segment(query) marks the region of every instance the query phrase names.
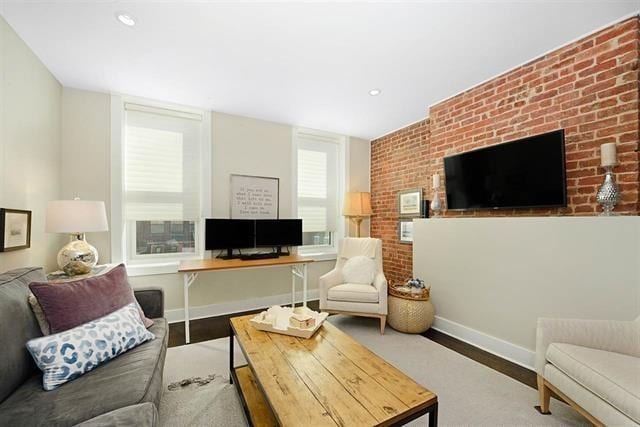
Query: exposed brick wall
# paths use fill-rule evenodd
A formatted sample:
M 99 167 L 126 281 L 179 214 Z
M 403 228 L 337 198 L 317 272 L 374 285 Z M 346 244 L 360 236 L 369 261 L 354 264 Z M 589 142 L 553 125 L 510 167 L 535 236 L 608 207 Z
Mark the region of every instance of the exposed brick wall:
M 616 208 L 617 213 L 636 214 L 640 211 L 639 159 L 638 147 L 640 139 L 639 73 L 640 51 L 640 19 L 634 17 L 555 51 L 431 107 L 428 121 L 420 122 L 421 145 L 415 124 L 372 142 L 371 177 L 373 206 L 372 235 L 383 238 L 385 246 L 385 267 L 392 279 L 405 279 L 411 276 L 412 262 L 411 246 L 399 245 L 397 237 L 397 207 L 395 203 L 398 190 L 418 186 L 423 186 L 427 198 L 431 198 L 429 178 L 436 171 L 444 179 L 443 156 L 453 154 L 563 128 L 565 132 L 568 206 L 562 209 L 539 209 L 455 212 L 445 212 L 445 216 L 596 215 L 599 210 L 596 200 L 596 192 L 603 179 L 603 171 L 600 167 L 599 148 L 602 143 L 616 142 L 620 164 L 614 171 L 622 192 L 622 201 Z
M 412 266 L 412 245 L 400 243 L 398 237 L 398 190 L 420 187 L 425 188 L 428 179 L 429 149 L 428 145 L 429 135 L 429 121 L 426 119 L 384 137 L 374 142 L 371 147 L 371 179 L 372 207 L 374 214 L 371 220 L 371 235 L 383 239 L 383 254 L 384 270 L 388 280 L 405 280 L 411 276 Z

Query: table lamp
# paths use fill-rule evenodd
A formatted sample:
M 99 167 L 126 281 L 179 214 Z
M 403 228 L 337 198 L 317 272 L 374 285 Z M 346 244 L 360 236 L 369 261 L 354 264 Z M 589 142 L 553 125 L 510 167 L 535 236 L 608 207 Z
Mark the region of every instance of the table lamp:
M 355 220 L 357 226 L 356 231 L 356 237 L 360 237 L 360 227 L 363 219 L 372 215 L 371 200 L 371 196 L 369 192 L 346 192 L 344 199 L 343 216 Z
M 45 231 L 49 233 L 70 233 L 70 241 L 60 249 L 57 255 L 57 264 L 66 273 L 71 262 L 85 272 L 96 265 L 98 261 L 98 251 L 86 241 L 84 232 L 99 232 L 108 231 L 108 224 L 104 201 L 88 201 L 77 199 L 71 200 L 62 200 L 52 201 L 47 204 Z

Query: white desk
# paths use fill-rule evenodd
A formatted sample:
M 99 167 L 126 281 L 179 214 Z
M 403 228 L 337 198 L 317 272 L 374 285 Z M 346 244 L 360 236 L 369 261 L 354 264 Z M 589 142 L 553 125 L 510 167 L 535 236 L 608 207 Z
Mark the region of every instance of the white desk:
M 292 306 L 295 306 L 295 292 L 296 278 L 301 278 L 303 283 L 303 305 L 307 306 L 307 266 L 314 260 L 296 255 L 290 255 L 277 258 L 246 260 L 235 259 L 225 260 L 217 258 L 200 260 L 185 260 L 180 262 L 178 272 L 183 274 L 184 313 L 185 323 L 185 342 L 190 343 L 189 320 L 189 289 L 196 279 L 199 272 L 207 272 L 259 268 L 282 267 L 290 266 L 292 274 Z

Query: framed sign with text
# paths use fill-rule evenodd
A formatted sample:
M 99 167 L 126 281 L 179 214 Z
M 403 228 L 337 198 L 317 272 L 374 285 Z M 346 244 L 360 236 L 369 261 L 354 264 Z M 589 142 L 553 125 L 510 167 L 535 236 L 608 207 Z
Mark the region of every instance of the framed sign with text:
M 230 219 L 279 219 L 279 178 L 231 174 L 230 181 Z

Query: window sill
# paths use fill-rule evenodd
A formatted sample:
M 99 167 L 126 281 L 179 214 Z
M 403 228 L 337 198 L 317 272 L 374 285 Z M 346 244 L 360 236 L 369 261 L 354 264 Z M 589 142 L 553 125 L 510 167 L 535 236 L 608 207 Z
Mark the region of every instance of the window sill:
M 334 251 L 302 251 L 298 250 L 298 255 L 312 259 L 314 261 L 335 261 L 337 258 L 337 253 Z
M 138 263 L 131 263 L 127 264 L 127 270 L 128 276 L 134 277 L 139 276 L 143 276 L 178 273 L 179 261 L 173 260 L 172 261 L 149 263 L 140 264 Z

